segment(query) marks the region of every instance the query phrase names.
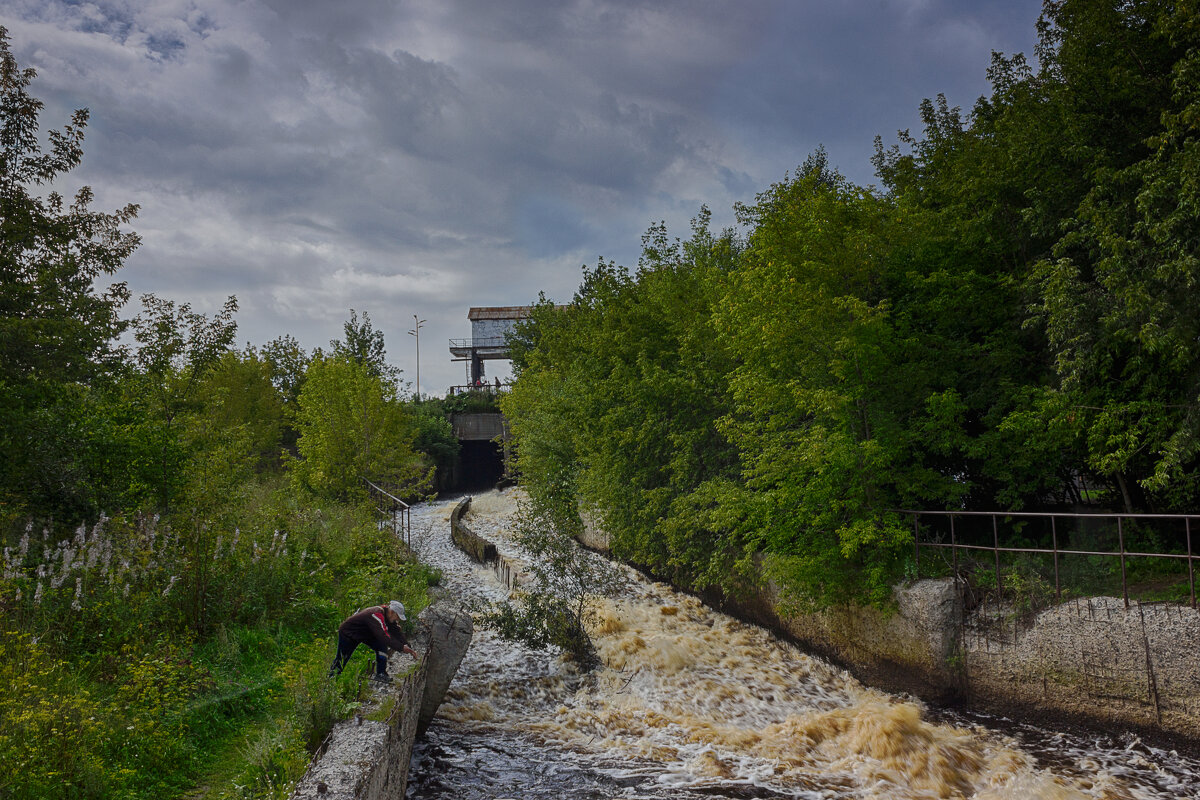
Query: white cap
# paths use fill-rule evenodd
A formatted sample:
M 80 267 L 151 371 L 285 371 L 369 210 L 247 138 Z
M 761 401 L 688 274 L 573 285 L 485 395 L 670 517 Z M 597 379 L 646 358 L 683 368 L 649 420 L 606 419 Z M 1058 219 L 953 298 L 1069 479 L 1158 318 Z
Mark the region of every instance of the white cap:
M 389 608 L 398 615 L 400 620 L 406 620 L 405 610 L 403 604 L 398 601 L 394 600 L 389 602 Z

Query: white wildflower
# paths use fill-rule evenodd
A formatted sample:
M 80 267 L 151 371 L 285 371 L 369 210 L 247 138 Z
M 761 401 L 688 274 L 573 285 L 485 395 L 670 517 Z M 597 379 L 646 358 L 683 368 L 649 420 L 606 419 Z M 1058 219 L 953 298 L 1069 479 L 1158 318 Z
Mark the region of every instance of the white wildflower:
M 163 590 L 162 594 L 163 598 L 167 596 L 178 579 L 178 576 L 174 575 L 170 577 L 169 582 L 165 589 Z
M 82 579 L 77 577 L 75 583 L 75 590 L 74 597 L 71 604 L 71 608 L 77 612 L 82 610 L 80 601 L 82 590 Z
M 34 597 L 34 602 L 35 606 L 40 604 L 43 593 L 43 586 L 41 580 L 39 580 L 36 586 Z

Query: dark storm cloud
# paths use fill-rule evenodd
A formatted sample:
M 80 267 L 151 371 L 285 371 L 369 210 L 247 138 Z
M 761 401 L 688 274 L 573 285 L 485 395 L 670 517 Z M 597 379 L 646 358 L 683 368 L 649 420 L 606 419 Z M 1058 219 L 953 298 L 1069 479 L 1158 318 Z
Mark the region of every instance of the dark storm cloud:
M 468 306 L 525 303 L 543 290 L 558 300 L 571 295 L 581 266 L 601 255 L 632 265 L 645 226 L 664 218 L 679 235 L 703 202 L 714 208 L 717 226 L 732 222 L 730 207 L 779 179 L 821 143 L 852 180 L 870 181 L 871 137 L 915 124 L 918 102 L 940 91 L 967 108 L 982 91 L 990 49 L 1029 49 L 1038 3 L 858 0 L 843 3 L 697 0 L 625 1 L 349 0 L 100 0 L 90 3 L 0 0 L 0 22 L 9 28 L 18 59 L 40 70 L 35 92 L 49 103 L 43 123 L 57 128 L 77 106 L 93 110 L 83 165 L 71 181 L 91 183 L 103 208 L 139 201 L 144 245 L 121 274 L 133 287 L 214 307 L 230 292 L 240 296 L 242 337 L 260 341 L 288 331 L 313 347 L 336 335 L 349 307 L 368 311 L 387 333 L 392 358 L 405 365 L 412 313 L 430 320 L 422 342 L 466 335 Z M 437 351 L 422 360 L 423 386 L 455 381 L 458 368 Z

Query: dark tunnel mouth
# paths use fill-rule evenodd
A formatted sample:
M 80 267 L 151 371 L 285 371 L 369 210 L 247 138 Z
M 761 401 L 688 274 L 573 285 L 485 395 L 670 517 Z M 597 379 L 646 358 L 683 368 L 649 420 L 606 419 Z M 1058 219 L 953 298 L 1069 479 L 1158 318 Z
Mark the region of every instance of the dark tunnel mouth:
M 460 442 L 459 464 L 453 490 L 466 491 L 488 489 L 494 488 L 504 475 L 503 450 L 499 443 L 489 440 L 465 440 Z

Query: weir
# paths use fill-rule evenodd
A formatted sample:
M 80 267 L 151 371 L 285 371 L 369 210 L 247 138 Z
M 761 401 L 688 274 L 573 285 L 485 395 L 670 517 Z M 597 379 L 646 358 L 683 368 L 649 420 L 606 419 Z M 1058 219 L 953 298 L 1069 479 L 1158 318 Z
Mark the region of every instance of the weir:
M 491 631 L 478 631 L 438 716 L 414 751 L 410 796 L 413 800 L 515 797 L 566 800 L 627 797 L 693 800 L 754 797 L 847 798 L 1048 798 L 1072 800 L 1200 797 L 1200 761 L 1149 746 L 1132 736 L 1077 735 L 975 715 L 967 716 L 865 686 L 851 675 L 753 625 L 743 623 L 630 570 L 628 590 L 602 604 L 591 628 L 603 666 L 586 675 L 552 651 L 535 651 L 497 639 Z M 452 546 L 448 536 L 431 542 L 423 557 L 443 570 L 446 584 L 482 602 L 507 598 L 510 589 L 495 574 Z M 463 515 L 467 528 L 502 558 L 525 560 L 507 534 L 516 494 L 509 491 L 476 495 Z M 429 508 L 430 517 L 448 524 L 452 508 L 448 502 Z

